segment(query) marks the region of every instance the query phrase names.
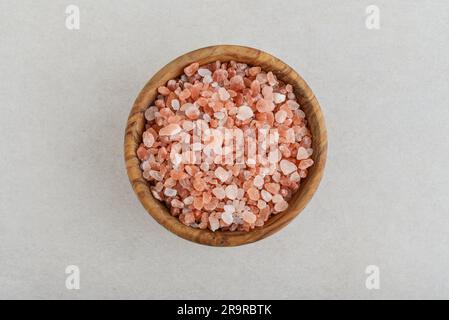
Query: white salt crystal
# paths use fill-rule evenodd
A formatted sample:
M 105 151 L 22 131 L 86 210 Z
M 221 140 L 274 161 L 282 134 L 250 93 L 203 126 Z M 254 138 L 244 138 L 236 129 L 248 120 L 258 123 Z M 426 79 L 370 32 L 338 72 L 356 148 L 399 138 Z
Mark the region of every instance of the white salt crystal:
M 197 70 L 199 71 L 197 71 L 200 76 L 204 77 L 209 76 L 209 78 L 212 74 L 212 73 L 209 69 L 201 68 L 199 69 Z
M 279 93 L 275 93 L 273 94 L 274 100 L 274 102 L 277 104 L 284 102 L 286 98 L 286 95 Z
M 164 192 L 164 196 L 165 195 L 168 197 L 172 197 L 176 196 L 177 192 L 177 190 L 169 188 L 165 188 Z
M 230 176 L 230 173 L 222 167 L 218 167 L 215 171 L 215 175 L 221 182 L 225 182 Z
M 240 105 L 236 118 L 242 121 L 248 120 L 254 116 L 253 110 L 248 106 L 244 105 L 242 105 L 241 107 Z
M 284 175 L 288 175 L 296 170 L 297 170 L 297 166 L 293 163 L 287 160 L 283 159 L 280 163 L 280 168 Z

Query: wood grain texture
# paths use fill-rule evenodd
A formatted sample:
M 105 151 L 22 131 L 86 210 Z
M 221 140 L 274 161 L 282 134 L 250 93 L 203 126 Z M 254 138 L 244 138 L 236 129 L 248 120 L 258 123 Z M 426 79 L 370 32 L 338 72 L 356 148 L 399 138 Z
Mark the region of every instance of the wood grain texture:
M 315 192 L 323 175 L 327 153 L 327 135 L 324 117 L 318 102 L 312 91 L 300 75 L 285 63 L 269 54 L 253 48 L 230 45 L 218 45 L 195 50 L 179 57 L 168 64 L 155 74 L 144 87 L 137 98 L 130 112 L 125 133 L 124 150 L 125 161 L 128 175 L 132 186 L 140 201 L 148 212 L 156 221 L 175 234 L 183 238 L 197 243 L 214 246 L 236 246 L 251 243 L 264 238 L 278 231 L 285 226 L 301 212 L 310 200 Z M 262 67 L 266 71 L 271 71 L 281 80 L 292 85 L 303 110 L 306 115 L 313 137 L 313 146 L 314 151 L 312 158 L 315 163 L 310 169 L 307 178 L 301 181 L 300 188 L 290 201 L 289 209 L 270 218 L 263 227 L 255 229 L 249 232 L 210 231 L 191 228 L 183 224 L 175 217 L 171 216 L 165 205 L 153 198 L 147 182 L 143 178 L 136 152 L 141 142 L 145 123 L 144 112 L 156 98 L 158 86 L 165 85 L 168 80 L 179 77 L 185 67 L 194 62 L 206 64 L 217 60 L 224 61 L 234 60 Z

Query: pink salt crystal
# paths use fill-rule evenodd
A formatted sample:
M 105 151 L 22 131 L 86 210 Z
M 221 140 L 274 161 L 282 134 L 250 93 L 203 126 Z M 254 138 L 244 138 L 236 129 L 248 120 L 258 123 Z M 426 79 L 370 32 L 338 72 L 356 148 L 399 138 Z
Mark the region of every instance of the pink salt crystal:
M 199 178 L 194 178 L 192 184 L 196 191 L 201 191 L 205 190 L 207 186 L 204 180 L 203 179 L 198 177 Z
M 253 184 L 256 188 L 261 189 L 263 187 L 264 181 L 263 177 L 259 175 L 258 175 L 254 177 Z
M 279 93 L 275 93 L 273 94 L 274 100 L 274 102 L 277 104 L 283 103 L 285 101 L 286 97 L 284 94 Z
M 193 76 L 197 71 L 199 68 L 199 63 L 196 62 L 191 64 L 184 69 L 184 73 L 189 77 Z
M 206 172 L 209 171 L 209 164 L 206 162 L 202 162 L 200 166 L 200 168 L 201 170 Z
M 171 106 L 175 111 L 176 109 L 176 111 L 180 109 L 180 103 L 178 99 L 173 99 L 171 102 Z
M 232 200 L 236 199 L 238 191 L 238 187 L 234 184 L 230 185 L 228 185 L 225 189 L 226 197 Z
M 267 207 L 267 203 L 266 202 L 262 200 L 258 200 L 257 205 L 258 208 L 261 209 L 265 209 L 263 208 Z
M 297 171 L 293 172 L 290 176 L 290 180 L 294 182 L 298 182 L 302 179 L 301 178 L 298 172 Z
M 188 118 L 192 120 L 195 120 L 199 118 L 200 112 L 197 106 L 191 104 L 185 109 L 185 113 Z
M 245 194 L 245 190 L 241 188 L 239 188 L 237 194 L 237 199 L 241 199 L 243 198 Z
M 215 171 L 215 175 L 220 181 L 225 182 L 229 178 L 231 174 L 226 170 L 223 167 L 219 166 Z
M 191 131 L 194 127 L 194 126 L 193 122 L 188 120 L 185 120 L 182 122 L 182 126 L 183 130 L 187 131 Z
M 171 203 L 172 206 L 176 208 L 182 208 L 184 207 L 184 203 L 177 199 L 173 199 Z
M 261 99 L 257 101 L 256 106 L 257 110 L 262 113 L 274 111 L 275 105 L 271 102 L 264 99 Z
M 284 175 L 288 175 L 293 172 L 297 170 L 297 166 L 293 163 L 287 160 L 284 159 L 280 161 L 280 168 Z
M 233 218 L 232 212 L 226 211 L 226 210 L 222 213 L 221 218 L 227 225 L 231 225 L 232 224 L 234 219 Z
M 151 190 L 151 192 L 154 198 L 158 200 L 162 200 L 162 199 L 158 192 L 154 190 Z
M 261 89 L 260 84 L 257 80 L 254 80 L 251 84 L 250 89 L 251 87 L 252 95 L 255 96 L 260 93 Z
M 176 89 L 177 81 L 173 79 L 172 79 L 168 81 L 167 84 L 167 88 L 171 90 L 171 91 L 175 91 Z
M 272 194 L 267 191 L 263 189 L 262 191 L 261 189 L 261 195 L 262 199 L 266 202 L 270 202 L 272 199 Z
M 273 101 L 273 88 L 269 86 L 264 86 L 262 90 L 262 95 L 263 95 L 265 100 L 272 101 Z
M 211 231 L 216 231 L 219 227 L 219 221 L 216 217 L 210 216 L 209 218 L 209 222 Z
M 283 110 L 279 110 L 281 111 L 276 112 L 275 117 L 276 122 L 280 123 L 281 124 L 285 122 L 283 121 L 285 121 L 287 117 L 287 113 Z
M 189 212 L 185 214 L 185 219 L 184 221 L 186 225 L 189 225 L 195 223 L 195 218 L 192 212 Z
M 276 85 L 277 83 L 276 79 L 272 72 L 271 71 L 267 73 L 267 77 L 268 83 L 269 83 L 271 87 L 272 86 Z
M 193 203 L 193 207 L 198 210 L 201 210 L 203 207 L 203 198 L 201 197 L 194 197 Z
M 173 197 L 177 195 L 177 190 L 169 188 L 165 188 L 164 192 L 164 196 L 165 195 L 168 197 Z
M 215 118 L 219 120 L 220 120 L 224 119 L 225 115 L 225 113 L 223 112 L 215 112 L 214 115 Z
M 144 132 L 143 135 L 143 141 L 144 145 L 148 148 L 152 147 L 155 141 L 154 137 L 151 133 L 147 132 Z
M 251 108 L 246 105 L 243 105 L 239 107 L 237 116 L 235 117 L 238 119 L 242 121 L 248 120 L 248 119 L 252 118 L 254 114 Z
M 223 209 L 224 209 L 225 212 L 231 213 L 231 214 L 235 212 L 235 207 L 232 205 L 224 205 Z
M 256 221 L 257 217 L 250 211 L 244 211 L 242 215 L 243 220 L 248 223 L 251 224 L 252 224 Z
M 162 86 L 158 88 L 158 92 L 162 95 L 166 96 L 170 94 L 171 91 L 166 87 L 164 86 Z
M 179 95 L 179 97 L 181 100 L 185 100 L 189 98 L 191 95 L 191 91 L 189 89 L 184 89 Z
M 307 150 L 303 147 L 299 147 L 298 150 L 296 159 L 297 158 L 299 160 L 307 159 L 309 156 L 309 154 Z
M 294 110 L 299 108 L 299 104 L 295 101 L 293 100 L 288 100 L 287 103 L 290 108 L 290 109 Z
M 269 192 L 274 195 L 278 193 L 279 193 L 280 187 L 281 186 L 277 183 L 266 183 L 265 185 L 265 189 Z
M 225 101 L 229 99 L 230 97 L 230 95 L 226 89 L 222 87 L 220 87 L 218 91 L 219 97 L 221 101 Z
M 211 198 L 210 202 L 205 202 L 204 204 L 204 208 L 209 211 L 211 211 L 215 210 L 219 202 L 218 203 L 218 199 L 213 197 L 214 198 Z
M 170 124 L 163 128 L 159 130 L 159 135 L 162 136 L 170 136 L 175 135 L 181 132 L 181 127 L 177 124 L 173 124 Z
M 155 118 L 155 114 L 159 109 L 155 106 L 150 106 L 145 112 L 145 116 L 146 120 L 151 121 L 153 121 Z
M 303 110 L 298 109 L 294 111 L 296 112 L 296 114 L 301 118 L 305 118 L 305 114 Z
M 271 150 L 268 155 L 268 161 L 273 164 L 279 162 L 282 156 L 279 150 L 277 149 L 273 150 Z
M 163 178 L 161 174 L 160 173 L 160 172 L 154 170 L 150 170 L 149 173 L 152 178 L 158 181 L 162 181 Z
M 224 188 L 220 187 L 215 187 L 217 188 L 212 189 L 212 192 L 217 199 L 221 200 L 225 198 L 226 197 L 226 193 Z
M 303 170 L 308 168 L 313 165 L 314 161 L 311 159 L 304 159 L 306 160 L 301 160 L 298 166 L 299 169 Z
M 231 89 L 236 91 L 241 90 L 245 88 L 245 85 L 242 76 L 238 75 L 236 75 L 230 79 L 230 87 Z
M 260 197 L 258 189 L 252 187 L 247 190 L 247 191 L 249 199 L 254 200 L 252 201 L 256 201 L 259 200 L 259 196 Z
M 199 69 L 198 70 L 198 74 L 202 77 L 211 76 L 212 74 L 212 73 L 209 69 L 201 68 Z
M 249 75 L 253 77 L 257 75 L 257 74 L 261 72 L 261 67 L 251 67 L 248 71 Z
M 147 153 L 147 149 L 145 147 L 141 146 L 137 149 L 137 152 L 136 152 L 139 159 L 142 160 L 146 158 Z
M 282 202 L 280 201 L 284 201 L 284 199 L 282 195 L 278 194 L 277 194 L 273 196 L 271 201 L 276 204 L 277 203 Z
M 185 205 L 189 205 L 193 204 L 194 199 L 193 196 L 188 196 L 190 197 L 185 198 L 183 201 Z
M 257 74 L 256 79 L 260 84 L 264 84 L 267 83 L 267 74 L 264 72 L 260 72 L 262 73 Z
M 212 83 L 213 81 L 212 77 L 209 75 L 205 75 L 203 79 L 203 83 L 208 84 Z
M 283 200 L 279 202 L 274 205 L 274 210 L 277 212 L 281 212 L 287 209 L 288 207 L 288 202 L 287 202 L 284 200 Z

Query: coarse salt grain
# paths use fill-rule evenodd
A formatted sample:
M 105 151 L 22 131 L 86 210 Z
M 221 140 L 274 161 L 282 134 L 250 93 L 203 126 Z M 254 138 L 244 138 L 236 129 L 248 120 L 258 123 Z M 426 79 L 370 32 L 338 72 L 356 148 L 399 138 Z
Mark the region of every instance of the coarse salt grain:
M 225 211 L 222 214 L 221 219 L 224 220 L 222 221 L 228 225 L 231 225 L 232 224 L 234 219 L 233 220 L 233 216 L 231 212 Z
M 261 195 L 262 199 L 266 202 L 270 202 L 272 200 L 272 196 L 271 193 L 265 190 L 261 190 Z
M 274 102 L 277 104 L 283 103 L 285 101 L 286 97 L 286 95 L 279 93 L 274 93 L 273 96 L 274 98 Z
M 243 106 L 240 106 L 236 118 L 242 121 L 248 120 L 254 116 L 254 114 L 251 108 L 245 105 L 241 105 Z
M 181 127 L 177 124 L 174 123 L 170 124 L 165 127 L 164 127 L 159 131 L 159 135 L 162 136 L 170 136 L 178 134 L 182 130 Z
M 293 163 L 287 160 L 284 159 L 280 161 L 280 168 L 284 175 L 288 175 L 296 170 L 297 170 L 297 166 Z
M 215 171 L 215 175 L 221 182 L 225 182 L 229 178 L 231 174 L 226 170 L 222 167 L 218 167 Z
M 230 185 L 228 185 L 225 189 L 226 197 L 232 200 L 236 199 L 238 191 L 238 187 L 234 184 Z
M 307 151 L 304 147 L 300 147 L 299 149 L 298 147 L 297 156 L 297 160 L 301 160 L 305 159 L 309 157 L 309 153 Z
M 212 74 L 212 73 L 209 69 L 201 68 L 199 69 L 197 70 L 199 71 L 197 71 L 200 76 L 202 77 L 211 76 Z

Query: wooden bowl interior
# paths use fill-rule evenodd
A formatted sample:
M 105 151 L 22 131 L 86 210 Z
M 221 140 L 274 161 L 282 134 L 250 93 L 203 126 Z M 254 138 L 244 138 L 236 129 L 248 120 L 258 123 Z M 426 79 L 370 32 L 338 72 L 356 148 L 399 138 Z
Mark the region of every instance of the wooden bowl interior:
M 313 195 L 317 188 L 322 176 L 325 164 L 327 151 L 327 140 L 326 129 L 322 112 L 315 96 L 304 80 L 291 68 L 283 62 L 269 54 L 256 49 L 245 47 L 224 45 L 204 48 L 188 53 L 172 61 L 157 73 L 153 77 L 144 87 L 135 102 L 129 117 L 125 135 L 125 160 L 130 181 L 139 199 L 148 212 L 161 224 L 166 228 L 182 238 L 202 244 L 217 246 L 234 246 L 250 243 L 266 237 L 274 233 L 287 224 L 301 212 Z M 165 205 L 154 199 L 150 191 L 148 183 L 143 179 L 139 160 L 136 155 L 136 151 L 141 142 L 145 124 L 144 112 L 156 98 L 158 87 L 166 84 L 168 80 L 179 77 L 186 66 L 194 62 L 198 62 L 203 65 L 218 60 L 224 62 L 232 60 L 262 67 L 266 71 L 271 71 L 281 80 L 292 85 L 308 121 L 308 125 L 313 135 L 312 146 L 314 150 L 312 157 L 315 163 L 310 169 L 307 178 L 303 179 L 299 189 L 289 202 L 289 208 L 285 211 L 270 218 L 263 227 L 254 229 L 249 232 L 238 232 L 201 230 L 186 226 L 175 217 L 171 216 Z

